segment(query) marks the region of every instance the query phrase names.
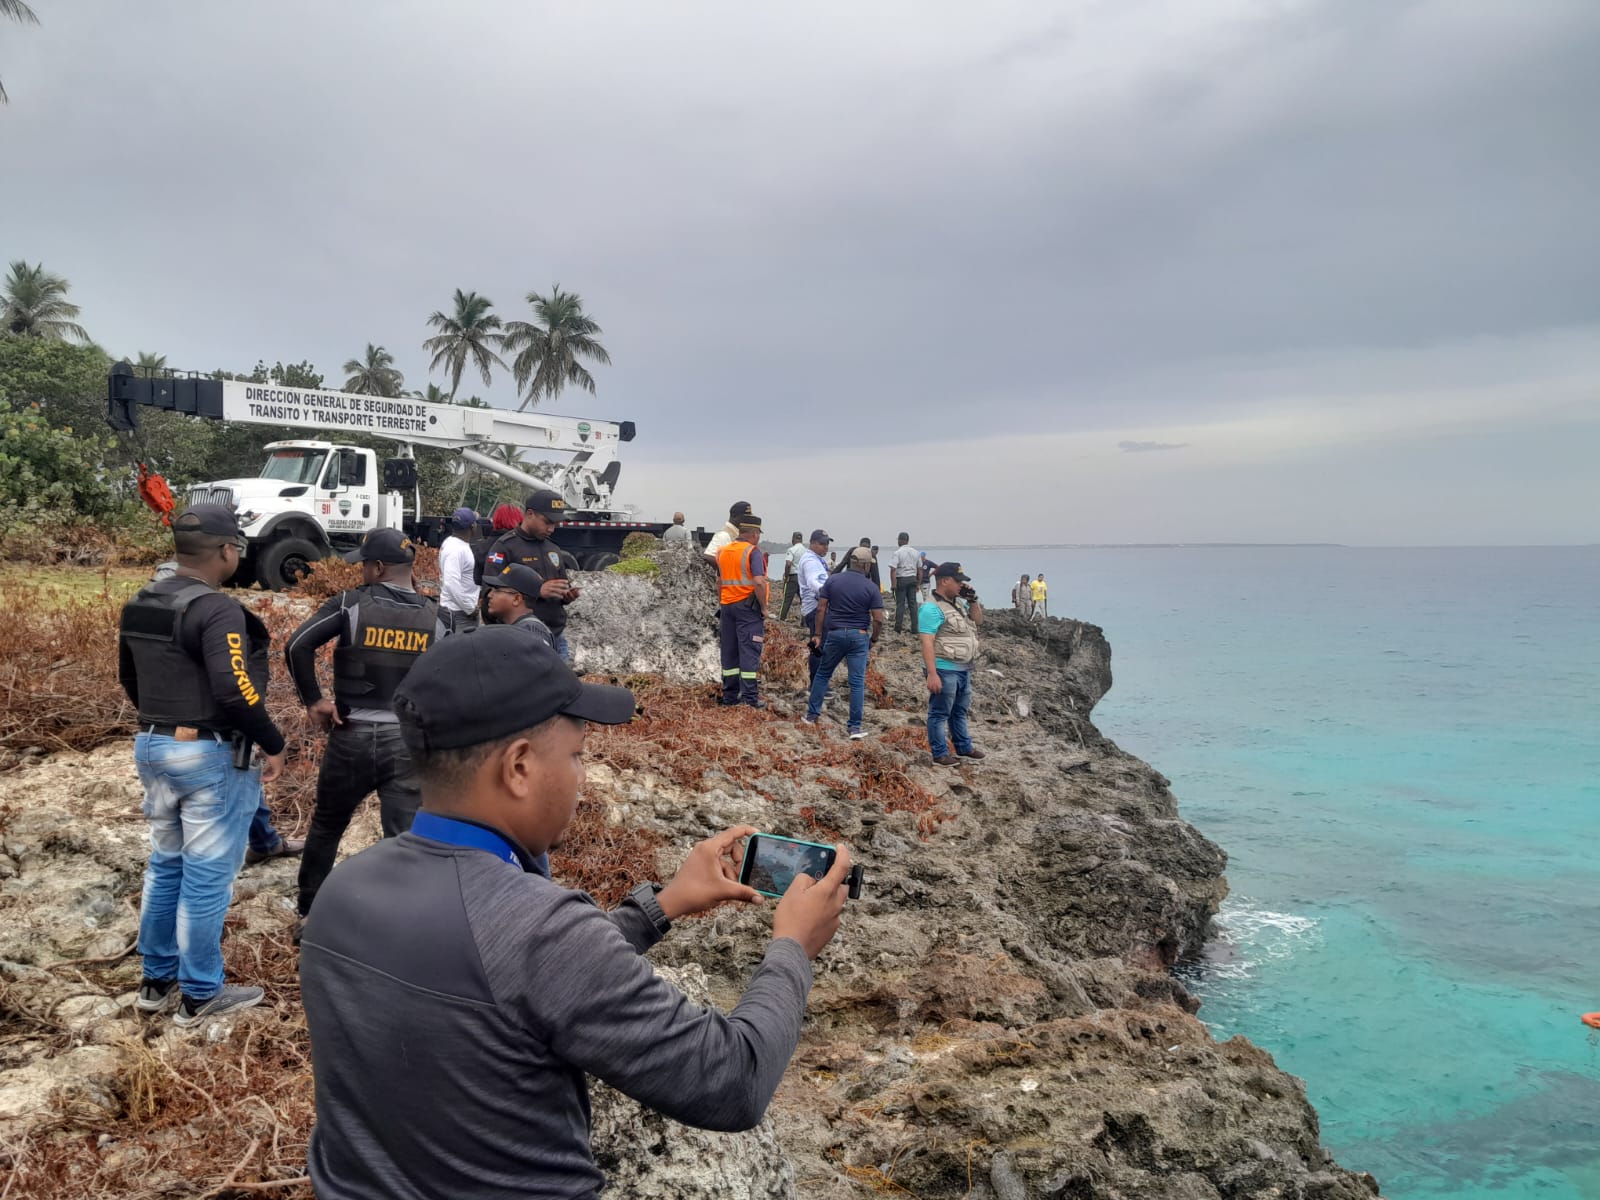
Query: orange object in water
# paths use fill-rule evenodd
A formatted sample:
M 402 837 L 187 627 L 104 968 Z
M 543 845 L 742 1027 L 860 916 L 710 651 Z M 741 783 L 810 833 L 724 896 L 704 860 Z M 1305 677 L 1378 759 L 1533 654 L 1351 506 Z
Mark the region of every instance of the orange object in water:
M 1581 1019 L 1584 1024 L 1592 1028 L 1600 1029 L 1600 1012 L 1592 1012 L 1581 1015 Z
M 137 484 L 138 492 L 148 507 L 157 514 L 165 525 L 170 525 L 175 506 L 175 501 L 171 491 L 163 476 L 150 471 L 142 461 L 138 466 Z

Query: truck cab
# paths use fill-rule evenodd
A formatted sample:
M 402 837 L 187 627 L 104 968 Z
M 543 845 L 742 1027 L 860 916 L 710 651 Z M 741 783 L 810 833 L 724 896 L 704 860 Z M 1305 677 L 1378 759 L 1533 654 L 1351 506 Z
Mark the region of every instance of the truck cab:
M 379 465 L 373 450 L 328 442 L 299 440 L 268 443 L 266 460 L 258 476 L 217 481 L 196 486 L 189 491 L 188 503 L 212 503 L 234 506 L 249 544 L 236 583 L 254 582 L 274 591 L 291 585 L 314 561 L 355 547 L 366 532 L 378 526 L 401 528 L 405 517 L 400 493 L 381 491 Z

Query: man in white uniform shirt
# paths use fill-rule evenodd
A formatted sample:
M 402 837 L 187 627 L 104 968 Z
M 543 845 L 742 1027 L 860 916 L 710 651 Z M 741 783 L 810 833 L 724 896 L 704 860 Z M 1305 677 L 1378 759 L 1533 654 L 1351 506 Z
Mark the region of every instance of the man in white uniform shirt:
M 473 581 L 475 562 L 473 550 L 466 537 L 477 529 L 478 514 L 470 508 L 463 507 L 455 510 L 450 519 L 452 531 L 441 544 L 438 558 L 441 581 L 440 616 L 446 626 L 452 633 L 475 627 L 478 623 L 479 588 Z
M 799 556 L 796 570 L 802 613 L 802 623 L 808 631 L 810 641 L 818 636 L 815 620 L 818 611 L 820 589 L 829 577 L 829 566 L 822 556 L 827 553 L 832 539 L 823 529 L 812 531 L 805 554 Z M 814 678 L 821 660 L 821 648 L 812 643 L 808 659 L 808 678 Z
M 895 633 L 901 633 L 903 615 L 907 630 L 913 637 L 917 636 L 918 607 L 921 570 L 921 553 L 909 544 L 909 533 L 901 532 L 898 536 L 898 546 L 890 560 L 891 585 L 895 599 Z

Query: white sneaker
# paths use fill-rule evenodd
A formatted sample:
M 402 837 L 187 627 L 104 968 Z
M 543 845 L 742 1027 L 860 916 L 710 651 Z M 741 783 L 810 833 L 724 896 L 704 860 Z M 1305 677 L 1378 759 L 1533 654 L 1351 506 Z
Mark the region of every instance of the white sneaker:
M 850 740 L 862 740 L 867 737 L 867 733 L 862 729 L 854 729 L 849 731 L 848 735 Z

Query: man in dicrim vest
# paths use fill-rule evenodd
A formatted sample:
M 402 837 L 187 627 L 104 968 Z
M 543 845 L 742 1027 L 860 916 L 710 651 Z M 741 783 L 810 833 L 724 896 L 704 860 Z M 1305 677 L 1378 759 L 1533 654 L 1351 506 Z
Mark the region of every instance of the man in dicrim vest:
M 742 704 L 759 709 L 766 707 L 759 694 L 759 672 L 769 591 L 765 556 L 759 548 L 761 519 L 747 512 L 737 518 L 739 537 L 722 548 L 717 558 L 720 578 L 719 619 L 723 693 L 718 703 L 727 707 Z
M 270 635 L 260 619 L 217 589 L 236 571 L 246 542 L 232 511 L 219 505 L 186 508 L 173 522 L 177 566 L 174 575 L 148 584 L 123 608 L 119 641 L 119 680 L 139 714 L 134 757 L 145 791 L 144 812 L 150 827 L 151 853 L 144 880 L 138 941 L 144 969 L 135 1008 L 156 1014 L 176 1007 L 175 1024 L 187 1027 L 214 1015 L 253 1006 L 263 998 L 262 988 L 224 985 L 221 936 L 235 878 L 244 860 L 250 823 L 262 801 L 262 783 L 275 781 L 283 769 L 286 742 L 266 711 Z M 266 756 L 259 766 L 251 761 L 252 744 Z
M 398 530 L 382 528 L 369 532 L 356 554 L 362 569 L 362 585 L 331 597 L 291 635 L 285 650 L 289 671 L 312 728 L 331 732 L 318 775 L 315 804 L 298 878 L 298 911 L 304 919 L 334 863 L 342 836 L 361 802 L 375 790 L 379 796 L 382 833 L 389 838 L 409 829 L 420 802 L 420 789 L 393 710 L 394 692 L 416 660 L 446 632 L 435 603 L 415 591 L 413 581 L 414 543 Z M 316 651 L 334 640 L 334 698 L 323 697 L 317 678 Z
M 519 527 L 502 535 L 494 544 L 485 560 L 484 579 L 486 585 L 508 565 L 520 564 L 530 568 L 540 579 L 540 589 L 532 611 L 549 629 L 555 640 L 555 648 L 564 660 L 571 661 L 570 649 L 564 631 L 567 621 L 566 607 L 578 599 L 581 592 L 569 582 L 560 547 L 551 540 L 566 512 L 566 503 L 558 491 L 541 490 L 527 497 L 523 522 Z

